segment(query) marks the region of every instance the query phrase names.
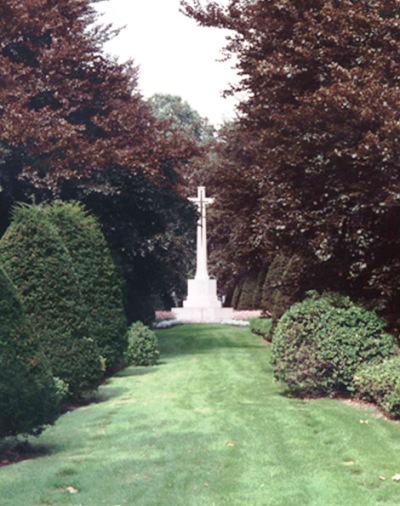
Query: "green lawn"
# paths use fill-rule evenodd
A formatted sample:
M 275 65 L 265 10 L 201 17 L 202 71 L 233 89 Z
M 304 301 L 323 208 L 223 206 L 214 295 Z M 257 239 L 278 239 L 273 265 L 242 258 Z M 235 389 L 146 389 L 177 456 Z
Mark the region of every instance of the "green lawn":
M 176 327 L 158 332 L 162 354 L 160 366 L 150 368 L 129 368 L 119 374 L 100 389 L 98 403 L 67 413 L 34 444 L 49 453 L 39 458 L 0 468 L 0 506 L 72 505 L 93 506 L 143 505 L 172 506 L 243 506 L 271 505 L 290 506 L 336 506 L 400 505 L 400 482 L 392 481 L 392 476 L 400 472 L 400 425 L 372 417 L 372 411 L 359 410 L 336 401 L 322 400 L 307 402 L 285 397 L 283 387 L 273 382 L 269 361 L 270 349 L 246 329 L 218 326 L 197 325 Z

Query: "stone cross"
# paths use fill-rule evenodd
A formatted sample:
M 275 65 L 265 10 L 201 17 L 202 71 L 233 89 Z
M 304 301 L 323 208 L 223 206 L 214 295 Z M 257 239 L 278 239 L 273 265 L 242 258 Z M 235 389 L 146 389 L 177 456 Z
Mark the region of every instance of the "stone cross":
M 206 198 L 205 191 L 205 187 L 201 186 L 197 188 L 198 191 L 197 198 L 189 198 L 190 201 L 197 205 L 200 214 L 198 223 L 197 224 L 197 247 L 196 270 L 195 279 L 209 279 L 207 264 L 207 243 L 206 220 L 206 206 L 213 203 L 214 199 L 210 198 Z

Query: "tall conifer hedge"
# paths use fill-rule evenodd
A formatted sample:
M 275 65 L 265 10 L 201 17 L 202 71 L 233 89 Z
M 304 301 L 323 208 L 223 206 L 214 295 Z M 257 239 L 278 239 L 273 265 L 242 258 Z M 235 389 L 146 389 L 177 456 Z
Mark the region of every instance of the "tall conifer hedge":
M 12 222 L 0 242 L 0 260 L 15 285 L 25 309 L 41 341 L 43 349 L 50 362 L 54 375 L 60 378 L 68 384 L 71 397 L 77 400 L 85 392 L 98 387 L 101 375 L 101 361 L 98 347 L 87 331 L 84 306 L 78 278 L 74 269 L 72 259 L 59 234 L 57 228 L 49 221 L 49 214 L 43 206 L 20 206 L 15 209 Z
M 53 423 L 58 414 L 58 398 L 54 381 L 49 364 L 41 350 L 38 340 L 26 317 L 11 281 L 0 265 L 0 438 L 21 433 L 38 434 L 45 424 Z
M 106 361 L 107 370 L 113 370 L 121 360 L 126 349 L 127 343 L 126 337 L 127 325 L 123 302 L 123 277 L 118 273 L 109 248 L 96 218 L 86 213 L 83 207 L 79 203 L 56 202 L 48 208 L 51 222 L 55 225 L 71 257 L 74 269 L 82 295 L 82 308 L 84 312 L 86 329 L 88 333 L 96 342 L 102 355 Z

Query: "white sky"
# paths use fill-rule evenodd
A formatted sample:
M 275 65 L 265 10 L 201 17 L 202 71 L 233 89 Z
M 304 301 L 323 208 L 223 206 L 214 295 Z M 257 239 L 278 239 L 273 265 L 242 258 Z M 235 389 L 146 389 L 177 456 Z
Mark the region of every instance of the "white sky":
M 193 19 L 188 18 L 179 12 L 179 0 L 106 0 L 97 4 L 97 10 L 104 14 L 101 18 L 102 23 L 112 23 L 114 27 L 126 27 L 117 37 L 105 46 L 105 52 L 118 57 L 121 62 L 131 58 L 140 67 L 139 87 L 144 96 L 148 97 L 156 93 L 167 93 L 180 96 L 203 117 L 207 117 L 213 125 L 217 125 L 234 117 L 235 98 L 222 98 L 221 94 L 236 77 L 232 62 L 224 62 L 216 61 L 222 57 L 221 50 L 225 43 L 226 32 L 219 29 L 198 26 Z

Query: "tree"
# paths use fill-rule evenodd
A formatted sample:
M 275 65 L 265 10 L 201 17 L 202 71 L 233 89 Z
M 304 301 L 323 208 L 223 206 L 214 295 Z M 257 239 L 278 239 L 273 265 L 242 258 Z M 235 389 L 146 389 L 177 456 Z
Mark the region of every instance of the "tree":
M 10 222 L 10 210 L 14 201 L 39 202 L 55 199 L 82 199 L 101 221 L 116 258 L 124 262 L 122 267 L 130 288 L 128 306 L 137 308 L 133 313 L 148 322 L 152 312 L 147 296 L 161 285 L 163 292 L 170 292 L 170 281 L 162 285 L 164 273 L 154 269 L 152 252 L 159 251 L 157 262 L 170 269 L 173 263 L 166 258 L 176 244 L 178 257 L 187 238 L 183 237 L 187 226 L 176 212 L 165 211 L 161 206 L 162 202 L 176 210 L 181 207 L 182 176 L 191 158 L 199 153 L 197 147 L 180 135 L 171 135 L 165 122 L 157 119 L 138 91 L 137 82 L 138 70 L 132 63 L 120 64 L 102 54 L 102 44 L 114 34 L 110 27 L 101 27 L 92 6 L 96 0 L 11 0 L 0 6 L 0 208 L 0 235 Z M 117 232 L 133 231 L 134 237 L 116 237 Z M 121 222 L 106 214 L 104 209 L 116 211 Z M 185 262 L 175 262 L 174 271 L 187 267 Z M 150 202 L 161 195 L 168 195 L 165 201 Z M 137 200 L 132 206 L 128 201 L 131 197 Z M 127 265 L 131 258 L 135 259 L 133 266 Z M 184 218 L 194 213 L 183 211 Z M 156 276 L 157 284 L 149 288 Z M 132 254 L 126 249 L 134 245 Z M 120 188 L 125 181 L 128 188 Z M 171 279 L 173 271 L 165 275 Z
M 51 223 L 43 206 L 21 206 L 15 209 L 12 222 L 0 241 L 0 257 L 2 265 L 15 286 L 24 308 L 40 340 L 43 350 L 55 375 L 67 384 L 71 398 L 80 399 L 85 393 L 94 389 L 99 385 L 102 371 L 102 363 L 97 345 L 88 333 L 84 306 L 78 278 L 75 272 L 72 260 L 55 226 Z
M 170 308 L 174 303 L 172 297 L 174 291 L 178 297 L 182 297 L 186 287 L 187 272 L 193 264 L 197 216 L 196 211 L 187 199 L 180 196 L 170 187 L 157 185 L 143 175 L 133 174 L 130 170 L 115 167 L 98 174 L 89 182 L 82 182 L 78 185 L 73 184 L 68 190 L 63 191 L 62 197 L 66 199 L 75 199 L 84 203 L 85 207 L 99 219 L 104 234 L 118 264 L 121 268 L 126 282 L 127 293 L 126 308 L 129 323 L 140 320 L 150 325 L 154 320 L 154 308 Z
M 310 269 L 304 272 L 305 278 L 317 272 L 315 283 L 365 296 L 385 298 L 389 311 L 396 308 L 400 266 L 399 262 L 400 244 L 395 228 L 400 203 L 399 152 L 397 145 L 400 113 L 399 62 L 400 39 L 399 10 L 395 0 L 362 2 L 347 0 L 296 0 L 291 2 L 231 0 L 225 8 L 211 1 L 203 9 L 199 2 L 184 2 L 186 12 L 204 25 L 224 27 L 233 31 L 226 52 L 236 55 L 242 80 L 235 91 L 243 91 L 245 98 L 239 106 L 239 122 L 230 133 L 230 141 L 224 152 L 231 165 L 216 174 L 216 183 L 221 189 L 220 206 L 232 214 L 242 213 L 232 241 L 237 247 L 239 261 L 260 264 L 262 257 L 270 262 L 276 251 L 281 250 L 289 257 L 296 254 L 309 261 Z
M 39 434 L 44 426 L 54 422 L 58 415 L 58 398 L 55 384 L 49 364 L 40 348 L 39 341 L 32 328 L 26 316 L 13 285 L 0 265 L 0 438 L 21 433 L 28 434 Z
M 152 111 L 159 122 L 159 128 L 166 141 L 174 147 L 175 157 L 182 160 L 179 173 L 183 180 L 181 182 L 180 193 L 187 195 L 189 189 L 203 184 L 208 172 L 213 165 L 215 148 L 215 128 L 185 101 L 181 97 L 168 94 L 154 94 L 149 100 Z M 186 161 L 183 157 L 186 152 Z
M 172 131 L 178 132 L 184 137 L 192 140 L 196 143 L 206 143 L 214 139 L 215 130 L 213 126 L 208 122 L 207 118 L 202 118 L 199 113 L 195 110 L 185 101 L 180 97 L 175 95 L 158 93 L 149 98 L 149 103 L 156 118 L 167 123 L 167 129 L 172 135 Z
M 77 203 L 65 203 L 56 200 L 52 206 L 46 206 L 45 210 L 49 213 L 49 221 L 55 225 L 60 236 L 70 256 L 81 294 L 81 301 L 87 335 L 94 339 L 101 355 L 105 360 L 107 372 L 111 372 L 121 363 L 127 345 L 126 334 L 128 329 L 124 309 L 124 285 L 121 273 L 117 269 L 99 224 L 97 220 L 86 212 L 83 207 Z
M 102 168 L 112 161 L 153 173 L 157 158 L 157 145 L 152 147 L 148 143 L 153 122 L 149 110 L 135 89 L 137 84 L 137 69 L 130 64 L 121 65 L 106 58 L 101 51 L 102 43 L 113 34 L 108 26 L 103 28 L 96 24 L 96 16 L 89 0 L 29 0 L 23 3 L 13 0 L 0 7 L 0 39 L 1 97 L 0 139 L 5 149 L 10 148 L 22 154 L 18 169 L 21 175 L 35 184 L 55 189 L 65 180 L 75 177 L 82 177 Z

